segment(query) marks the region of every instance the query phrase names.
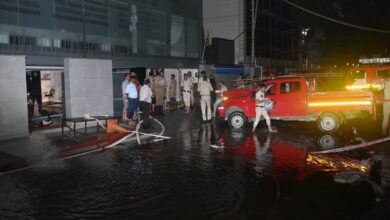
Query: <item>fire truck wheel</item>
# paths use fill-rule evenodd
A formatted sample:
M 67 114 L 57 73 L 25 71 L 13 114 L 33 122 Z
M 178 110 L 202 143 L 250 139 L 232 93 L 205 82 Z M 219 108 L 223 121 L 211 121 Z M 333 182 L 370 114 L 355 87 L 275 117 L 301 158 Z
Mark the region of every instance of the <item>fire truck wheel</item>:
M 331 113 L 325 113 L 321 114 L 318 120 L 318 126 L 321 131 L 326 132 L 334 132 L 338 130 L 340 125 L 340 120 L 335 114 Z
M 236 129 L 242 128 L 246 126 L 247 120 L 245 116 L 242 112 L 234 112 L 229 115 L 228 120 L 229 127 Z

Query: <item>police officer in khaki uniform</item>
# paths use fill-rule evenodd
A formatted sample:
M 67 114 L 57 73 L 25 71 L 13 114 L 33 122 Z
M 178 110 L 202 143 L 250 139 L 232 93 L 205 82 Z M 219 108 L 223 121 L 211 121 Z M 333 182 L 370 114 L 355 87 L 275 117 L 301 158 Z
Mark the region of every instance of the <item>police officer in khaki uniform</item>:
M 200 99 L 201 105 L 202 115 L 203 121 L 210 121 L 211 119 L 212 114 L 211 111 L 211 93 L 213 90 L 213 89 L 211 85 L 208 81 L 206 76 L 203 76 L 203 80 L 198 84 L 198 91 L 201 97 L 201 101 Z
M 256 92 L 256 117 L 254 123 L 253 130 L 254 132 L 260 120 L 261 116 L 262 116 L 265 118 L 267 126 L 268 126 L 268 131 L 273 133 L 277 132 L 277 130 L 273 130 L 271 126 L 271 123 L 270 118 L 267 111 L 264 109 L 265 103 L 265 102 L 269 99 L 265 98 L 265 89 L 266 89 L 265 85 L 261 85 L 260 89 Z
M 186 113 L 189 113 L 190 111 L 190 110 L 192 87 L 193 86 L 191 82 L 188 78 L 188 75 L 186 74 L 184 74 L 184 80 L 181 81 L 181 87 L 183 99 L 185 106 Z

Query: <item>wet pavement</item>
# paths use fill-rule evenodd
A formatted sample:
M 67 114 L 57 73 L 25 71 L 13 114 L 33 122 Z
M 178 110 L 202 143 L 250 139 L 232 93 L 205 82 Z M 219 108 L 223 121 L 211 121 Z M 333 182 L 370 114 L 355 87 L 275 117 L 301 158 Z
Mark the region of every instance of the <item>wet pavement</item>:
M 379 144 L 371 147 L 338 154 L 318 155 L 311 152 L 359 143 L 363 140 L 371 140 L 379 137 L 377 126 L 370 123 L 351 122 L 345 126 L 337 134 L 321 134 L 312 123 L 296 123 L 274 122 L 274 126 L 280 131 L 275 134 L 268 134 L 263 123 L 253 134 L 250 129 L 234 130 L 229 129 L 222 123 L 217 121 L 206 123 L 201 122 L 199 111 L 195 110 L 192 115 L 187 115 L 180 111 L 167 113 L 159 119 L 167 126 L 166 134 L 173 139 L 159 142 L 138 145 L 134 142 L 127 143 L 112 149 L 62 161 L 44 163 L 30 169 L 0 176 L 0 219 L 387 219 L 390 208 L 389 188 L 390 180 L 390 143 Z M 0 158 L 5 169 L 7 164 L 32 163 L 50 158 L 51 152 L 73 143 L 70 138 L 63 142 L 58 139 L 58 133 L 52 134 L 33 134 L 28 138 L 14 141 L 0 142 Z M 18 154 L 12 151 L 11 144 L 13 149 L 26 147 L 26 152 Z

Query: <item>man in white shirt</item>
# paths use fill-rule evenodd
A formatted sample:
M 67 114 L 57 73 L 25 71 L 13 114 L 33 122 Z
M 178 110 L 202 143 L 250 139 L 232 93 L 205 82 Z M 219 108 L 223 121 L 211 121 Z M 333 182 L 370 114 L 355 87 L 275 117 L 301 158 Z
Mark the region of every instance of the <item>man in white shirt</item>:
M 135 78 L 134 76 L 130 76 L 130 81 L 126 88 L 126 92 L 129 99 L 128 116 L 129 119 L 133 119 L 134 120 L 135 113 L 137 109 L 138 101 L 138 94 L 137 87 L 135 83 Z
M 203 80 L 198 84 L 198 91 L 201 97 L 201 101 L 200 99 L 201 105 L 202 115 L 203 121 L 207 121 L 211 120 L 211 93 L 213 90 L 212 86 L 211 85 L 208 81 L 206 76 L 203 76 Z
M 141 119 L 143 122 L 142 124 L 145 129 L 149 128 L 150 126 L 149 116 L 150 114 L 152 102 L 152 98 L 153 94 L 151 89 L 150 87 L 151 83 L 149 79 L 145 79 L 144 84 L 141 88 L 140 95 L 140 101 L 139 106 L 142 113 L 141 114 Z
M 190 111 L 191 94 L 192 92 L 192 84 L 190 80 L 188 79 L 188 75 L 186 74 L 184 74 L 184 79 L 181 83 L 181 87 L 183 96 L 183 98 L 186 110 L 186 113 L 189 113 Z
M 265 118 L 267 126 L 268 126 L 268 131 L 273 133 L 277 132 L 277 130 L 273 130 L 271 126 L 271 123 L 270 118 L 267 111 L 264 109 L 265 103 L 265 102 L 269 99 L 265 98 L 265 89 L 266 89 L 265 85 L 261 85 L 260 89 L 256 92 L 256 116 L 253 127 L 253 132 L 254 132 L 260 120 L 261 116 L 262 116 Z
M 127 121 L 128 120 L 129 120 L 127 116 L 127 112 L 129 104 L 128 98 L 126 92 L 127 85 L 129 84 L 130 79 L 130 75 L 131 74 L 127 73 L 124 75 L 124 79 L 122 83 L 122 97 L 124 108 L 123 106 L 122 115 L 122 119 Z

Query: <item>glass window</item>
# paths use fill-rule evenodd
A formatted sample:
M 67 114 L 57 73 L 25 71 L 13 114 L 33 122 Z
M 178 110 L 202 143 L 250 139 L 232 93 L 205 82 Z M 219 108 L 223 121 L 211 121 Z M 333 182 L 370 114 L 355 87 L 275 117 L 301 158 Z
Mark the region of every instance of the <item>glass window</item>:
M 382 79 L 386 79 L 390 77 L 388 69 L 384 69 L 382 70 L 378 70 L 377 73 L 377 77 Z
M 275 95 L 276 93 L 276 88 L 275 83 L 271 83 L 273 84 L 269 84 L 266 86 L 266 90 L 265 95 Z
M 285 82 L 280 84 L 280 92 L 281 94 L 285 94 L 290 93 L 297 92 L 301 91 L 301 83 L 299 82 Z
M 359 70 L 355 70 L 357 71 L 353 71 L 351 74 L 350 80 L 351 78 L 351 80 L 360 79 L 365 79 L 365 71 Z

